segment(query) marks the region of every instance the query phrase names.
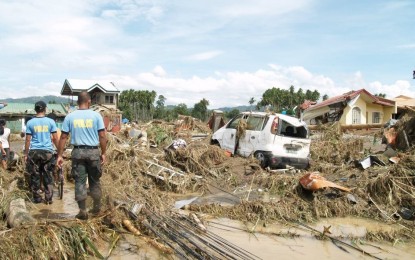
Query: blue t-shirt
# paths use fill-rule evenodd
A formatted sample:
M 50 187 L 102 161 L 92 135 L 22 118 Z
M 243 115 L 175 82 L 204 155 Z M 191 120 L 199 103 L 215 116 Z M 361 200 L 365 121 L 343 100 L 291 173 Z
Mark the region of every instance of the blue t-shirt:
M 26 134 L 32 136 L 30 144 L 29 150 L 36 149 L 54 151 L 51 138 L 51 134 L 57 132 L 57 127 L 55 121 L 49 118 L 45 117 L 35 117 L 27 122 L 26 129 Z
M 69 133 L 71 134 L 71 145 L 79 145 L 98 146 L 99 140 L 98 131 L 105 129 L 104 123 L 101 115 L 97 112 L 88 109 L 77 110 L 71 113 L 66 116 L 62 125 L 62 132 Z

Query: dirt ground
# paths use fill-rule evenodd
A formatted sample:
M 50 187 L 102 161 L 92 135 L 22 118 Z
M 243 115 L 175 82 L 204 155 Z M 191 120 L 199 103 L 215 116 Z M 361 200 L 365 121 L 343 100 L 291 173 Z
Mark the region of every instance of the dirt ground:
M 202 124 L 192 123 L 192 129 L 168 123 L 162 122 L 133 126 L 147 133 L 146 139 L 128 136 L 128 128 L 115 135 L 108 134 L 108 162 L 104 167 L 102 181 L 104 196 L 104 207 L 101 215 L 83 222 L 73 218 L 77 211 L 70 175 L 70 149 L 64 155 L 68 158 L 64 166 L 66 180 L 64 197 L 62 201 L 55 198 L 53 205 L 32 205 L 24 178 L 24 165 L 20 162 L 12 170 L 1 174 L 3 196 L 1 202 L 4 217 L 0 232 L 2 241 L 0 245 L 0 257 L 5 258 L 26 258 L 31 255 L 40 258 L 89 258 L 132 259 L 161 258 L 165 259 L 188 258 L 221 259 L 225 258 L 242 259 L 275 259 L 275 253 L 286 259 L 303 258 L 309 250 L 317 250 L 316 258 L 355 258 L 364 255 L 369 258 L 410 259 L 414 254 L 414 221 L 404 213 L 415 209 L 414 150 L 398 151 L 399 163 L 394 165 L 383 154 L 387 146 L 381 143 L 380 130 L 339 133 L 330 127 L 312 134 L 311 164 L 308 170 L 272 170 L 262 169 L 254 158 L 229 157 L 217 146 L 210 145 L 210 131 Z M 8 206 L 12 200 L 19 197 L 25 199 L 29 214 L 36 218 L 37 224 L 25 224 L 19 227 L 11 227 L 7 225 Z M 332 183 L 351 189 L 350 192 L 328 187 L 313 191 L 305 190 L 298 181 L 309 172 L 316 173 Z M 384 165 L 374 164 L 366 169 L 362 168 L 360 161 L 371 155 L 377 157 Z M 178 138 L 186 140 L 186 146 L 178 149 L 166 149 Z M 17 139 L 11 145 L 17 150 L 24 143 Z M 17 189 L 10 190 L 9 184 L 17 180 Z M 46 243 L 42 237 L 50 238 Z

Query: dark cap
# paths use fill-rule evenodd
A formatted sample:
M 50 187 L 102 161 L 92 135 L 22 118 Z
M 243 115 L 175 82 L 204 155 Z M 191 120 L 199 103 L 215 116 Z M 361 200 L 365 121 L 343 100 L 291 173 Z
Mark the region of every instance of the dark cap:
M 44 110 L 47 106 L 45 102 L 41 101 L 39 101 L 35 103 L 35 111 L 40 111 Z

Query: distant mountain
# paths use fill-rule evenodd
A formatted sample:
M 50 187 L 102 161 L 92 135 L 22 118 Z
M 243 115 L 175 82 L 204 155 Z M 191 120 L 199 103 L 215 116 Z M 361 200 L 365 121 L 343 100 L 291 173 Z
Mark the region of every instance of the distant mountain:
M 256 111 L 256 107 L 254 104 L 253 106 L 245 105 L 247 106 L 243 105 L 245 106 L 228 107 L 224 107 L 218 108 L 215 110 L 220 110 L 224 112 L 228 112 L 234 109 L 236 109 L 240 111 L 241 112 L 250 111 L 252 109 L 254 111 Z
M 251 106 L 243 106 L 229 107 L 225 107 L 210 109 L 208 110 L 220 110 L 224 112 L 228 112 L 234 109 L 238 109 L 241 112 L 250 111 L 252 107 L 253 112 L 254 111 L 256 111 L 256 107 L 254 104 L 251 108 Z M 165 107 L 169 110 L 173 109 L 177 106 L 173 105 L 168 105 Z M 188 107 L 188 109 L 192 109 L 192 107 Z
M 240 111 L 241 112 L 250 111 L 252 108 L 252 111 L 257 111 L 256 107 L 255 105 L 251 106 L 247 105 L 245 106 L 227 107 L 223 107 L 219 108 L 209 109 L 210 110 L 220 110 L 224 112 L 228 112 L 234 110 L 232 109 L 236 109 Z M 167 105 L 166 108 L 170 110 L 175 108 L 177 106 L 171 105 Z M 190 109 L 192 109 L 192 107 L 187 107 Z
M 0 102 L 11 103 L 35 103 L 40 100 L 44 101 L 45 103 L 54 102 L 58 104 L 61 103 L 69 103 L 70 101 L 68 97 L 64 97 L 48 95 L 49 96 L 34 96 L 22 98 L 12 99 L 14 98 L 0 99 Z

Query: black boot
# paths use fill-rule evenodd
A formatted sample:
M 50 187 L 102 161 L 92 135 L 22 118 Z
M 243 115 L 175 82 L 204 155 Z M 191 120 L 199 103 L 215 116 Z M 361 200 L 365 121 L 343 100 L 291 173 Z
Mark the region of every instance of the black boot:
M 83 201 L 78 201 L 78 205 L 80 210 L 79 213 L 74 217 L 81 220 L 86 220 L 88 219 L 88 215 L 86 209 L 86 200 L 81 200 Z
M 101 211 L 101 200 L 99 199 L 94 199 L 93 202 L 93 208 L 88 212 L 91 213 L 93 215 L 98 215 Z

